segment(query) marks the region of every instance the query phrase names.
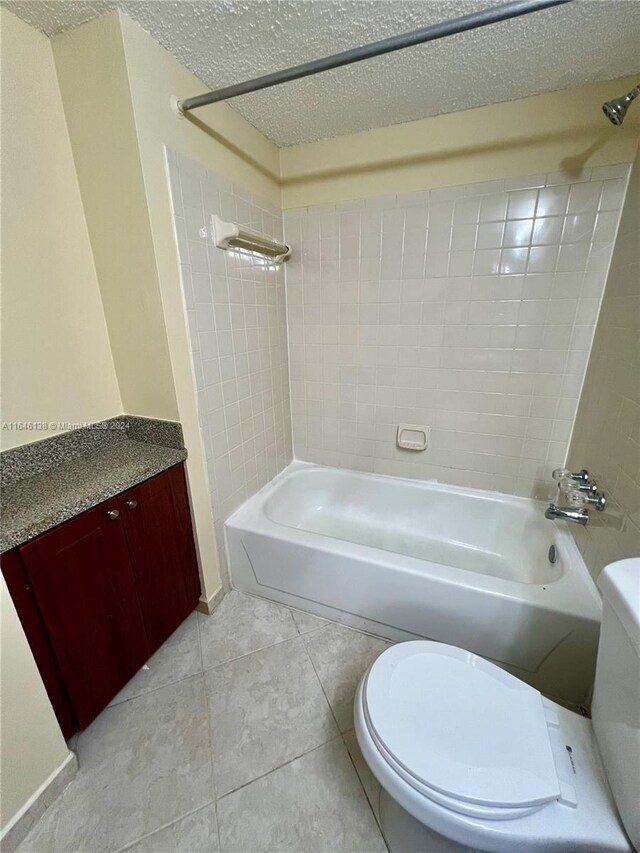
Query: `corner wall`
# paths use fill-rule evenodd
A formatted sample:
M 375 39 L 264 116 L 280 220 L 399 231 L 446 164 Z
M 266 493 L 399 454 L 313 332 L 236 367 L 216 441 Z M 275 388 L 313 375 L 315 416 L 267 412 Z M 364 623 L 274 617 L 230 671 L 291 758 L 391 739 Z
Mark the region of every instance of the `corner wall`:
M 640 554 L 640 151 L 635 159 L 606 286 L 568 457 L 568 465 L 576 470 L 586 467 L 606 494 L 607 506 L 604 513 L 592 513 L 587 527 L 570 527 L 592 575 L 596 578 L 604 566 L 614 561 Z
M 209 107 L 191 119 L 179 119 L 170 106 L 171 95 L 184 97 L 204 91 L 205 87 L 127 16 L 114 11 L 52 39 L 98 270 L 125 410 L 134 414 L 181 420 L 188 452 L 187 473 L 202 573 L 204 598 L 210 603 L 221 586 L 204 449 L 200 435 L 196 395 L 196 383 L 191 360 L 165 159 L 165 146 L 194 158 L 207 168 L 226 176 L 279 205 L 278 149 L 226 104 Z
M 85 213 L 107 320 L 112 351 L 121 391 L 124 411 L 128 414 L 175 420 L 178 414 L 165 326 L 157 282 L 157 273 L 134 120 L 118 16 L 112 13 L 57 36 L 51 42 L 53 50 Z
M 3 429 L 0 435 L 4 449 L 66 431 L 64 424 L 94 421 L 120 414 L 122 407 L 73 159 L 49 39 L 0 7 L 2 75 L 2 421 L 61 422 L 56 428 L 17 431 Z M 4 580 L 0 578 L 0 638 L 1 752 L 0 825 L 3 831 L 17 827 L 15 821 L 33 796 L 70 756 Z
M 107 328 L 49 39 L 1 8 L 2 71 L 2 377 L 2 422 L 36 422 L 54 425 L 33 429 L 1 429 L 0 442 L 3 450 L 72 429 L 74 424 L 101 420 L 122 413 L 122 404 L 107 332 Z
M 189 483 L 202 562 L 215 567 L 216 578 L 220 575 L 217 549 L 223 547 L 223 542 L 217 542 L 213 532 L 210 487 L 206 465 L 206 450 L 201 439 L 197 402 L 197 386 L 191 356 L 175 237 L 165 153 L 167 147 L 194 159 L 208 170 L 225 176 L 246 189 L 260 194 L 266 201 L 279 206 L 278 152 L 275 146 L 226 104 L 215 105 L 199 111 L 195 120 L 178 118 L 169 103 L 172 96 L 185 97 L 205 91 L 206 87 L 182 66 L 126 15 L 120 15 L 120 21 L 148 211 L 155 256 L 157 281 L 161 297 L 179 415 L 189 452 Z M 210 601 L 215 593 L 207 584 L 206 596 Z
M 0 662 L 0 681 L 2 700 L 0 751 L 2 764 L 0 799 L 1 806 L 0 827 L 5 831 L 37 791 L 70 755 L 50 703 L 4 579 L 0 576 L 0 640 L 2 651 Z

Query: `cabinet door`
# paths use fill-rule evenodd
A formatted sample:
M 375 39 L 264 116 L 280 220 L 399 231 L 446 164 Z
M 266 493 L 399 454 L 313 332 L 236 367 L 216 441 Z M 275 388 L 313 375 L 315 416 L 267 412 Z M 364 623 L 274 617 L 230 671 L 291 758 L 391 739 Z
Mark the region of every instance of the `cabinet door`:
M 12 550 L 2 555 L 1 564 L 3 575 L 46 690 L 64 736 L 67 741 L 76 731 L 78 727 L 66 689 L 38 607 L 17 550 Z
M 124 531 L 116 501 L 109 501 L 67 522 L 20 547 L 20 553 L 40 610 L 80 727 L 85 728 L 145 662 L 150 654 Z
M 120 497 L 119 502 L 132 560 L 149 643 L 152 651 L 156 650 L 194 609 L 199 599 L 200 587 L 186 484 L 182 465 L 178 465 L 128 491 Z

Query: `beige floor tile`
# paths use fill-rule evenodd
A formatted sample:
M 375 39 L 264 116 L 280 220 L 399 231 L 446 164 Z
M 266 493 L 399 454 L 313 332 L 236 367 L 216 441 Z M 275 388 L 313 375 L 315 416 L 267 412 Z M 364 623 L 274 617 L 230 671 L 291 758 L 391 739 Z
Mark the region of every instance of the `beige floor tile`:
M 326 627 L 302 636 L 340 729 L 343 733 L 353 728 L 353 704 L 357 685 L 368 667 L 390 644 L 383 640 L 330 622 Z
M 127 847 L 127 853 L 219 853 L 216 813 L 215 804 L 210 804 L 204 808 L 177 821 L 169 826 L 154 833 Z
M 228 853 L 386 853 L 386 848 L 342 740 L 335 740 L 305 755 L 219 800 L 218 811 L 221 852 Z
M 140 670 L 114 698 L 109 705 L 113 705 L 163 686 L 173 683 L 202 671 L 202 665 L 198 627 L 198 614 L 194 612 L 183 622 L 162 646 L 148 661 L 144 668 Z
M 203 675 L 198 675 L 106 709 L 80 737 L 77 746 L 80 769 L 75 779 L 21 845 L 20 853 L 99 853 L 116 850 L 211 801 L 213 796 L 212 768 L 204 680 Z
M 208 669 L 219 664 L 267 647 L 297 635 L 298 631 L 288 608 L 273 602 L 247 595 L 233 589 L 225 597 L 211 616 L 198 614 L 204 668 Z
M 216 788 L 218 797 L 337 736 L 338 730 L 301 638 L 296 638 L 219 666 L 205 673 L 210 712 Z
M 291 612 L 296 625 L 300 634 L 307 633 L 329 624 L 328 620 L 322 618 L 306 612 L 291 609 Z

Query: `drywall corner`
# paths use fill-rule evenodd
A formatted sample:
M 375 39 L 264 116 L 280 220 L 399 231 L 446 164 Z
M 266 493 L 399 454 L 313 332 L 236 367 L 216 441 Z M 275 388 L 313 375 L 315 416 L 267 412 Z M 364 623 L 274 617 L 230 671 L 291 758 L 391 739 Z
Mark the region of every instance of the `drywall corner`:
M 113 356 L 124 409 L 130 414 L 174 420 L 178 415 L 149 221 L 118 13 L 113 12 L 53 38 L 52 45 L 91 243 L 106 316 Z

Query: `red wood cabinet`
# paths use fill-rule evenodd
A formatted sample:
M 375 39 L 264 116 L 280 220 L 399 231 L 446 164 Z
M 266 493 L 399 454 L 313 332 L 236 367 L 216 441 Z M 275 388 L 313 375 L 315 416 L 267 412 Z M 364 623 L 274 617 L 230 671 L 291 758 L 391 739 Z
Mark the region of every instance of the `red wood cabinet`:
M 110 518 L 109 513 L 117 513 L 115 501 L 110 501 L 78 516 L 21 547 L 20 552 L 80 727 L 84 728 L 138 670 L 150 655 L 143 619 L 123 526 L 118 517 Z
M 76 720 L 79 728 L 85 728 L 196 606 L 200 589 L 184 471 L 180 464 L 37 537 L 3 558 L 3 571 L 56 713 L 66 736 Z
M 22 623 L 23 628 L 34 657 L 37 663 L 46 690 L 59 722 L 65 739 L 69 739 L 78 728 L 78 724 L 60 672 L 59 666 L 54 653 L 24 567 L 16 549 L 2 555 L 2 571 L 6 584 Z
M 145 482 L 122 495 L 119 501 L 146 629 L 150 650 L 154 653 L 196 606 L 200 592 L 188 499 L 182 468 L 175 467 L 164 474 Z

